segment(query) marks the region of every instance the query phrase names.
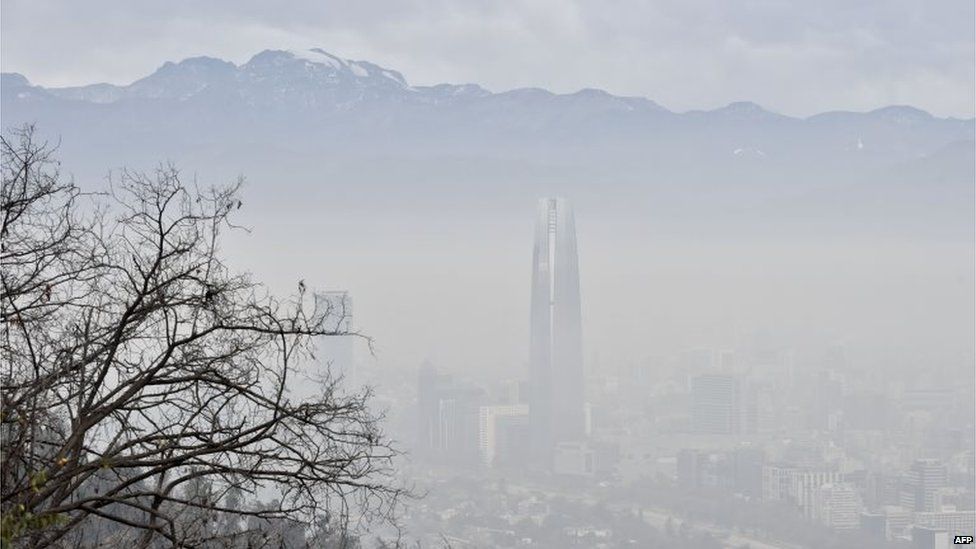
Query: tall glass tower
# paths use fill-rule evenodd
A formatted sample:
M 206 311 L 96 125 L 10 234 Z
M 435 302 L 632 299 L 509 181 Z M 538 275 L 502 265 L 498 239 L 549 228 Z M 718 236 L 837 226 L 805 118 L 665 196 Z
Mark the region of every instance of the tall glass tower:
M 574 218 L 569 202 L 561 198 L 547 198 L 539 200 L 533 257 L 530 350 L 530 425 L 537 458 L 548 461 L 555 443 L 582 439 L 585 430 L 582 352 L 581 347 L 581 314 L 577 249 Z

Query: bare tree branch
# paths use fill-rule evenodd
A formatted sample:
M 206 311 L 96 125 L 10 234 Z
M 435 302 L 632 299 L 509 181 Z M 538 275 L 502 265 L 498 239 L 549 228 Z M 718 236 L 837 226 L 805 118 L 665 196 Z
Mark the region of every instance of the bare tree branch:
M 94 545 L 96 523 L 140 547 L 219 545 L 254 535 L 254 521 L 292 521 L 312 525 L 326 516 L 343 527 L 351 520 L 390 518 L 403 491 L 392 482 L 391 460 L 398 454 L 380 431 L 379 418 L 368 410 L 369 391 L 348 395 L 330 379 L 316 398 L 298 401 L 289 396 L 288 381 L 298 364 L 309 357 L 311 337 L 348 334 L 323 322 L 334 315 L 311 307 L 303 283 L 294 296 L 282 300 L 269 295 L 247 275 L 233 273 L 221 259 L 221 233 L 233 229 L 230 217 L 240 206 L 240 180 L 229 186 L 202 190 L 185 186 L 175 166 L 163 165 L 151 174 L 123 171 L 104 195 L 84 195 L 72 182 L 62 182 L 51 148 L 37 141 L 29 126 L 3 138 L 3 188 L 0 194 L 3 356 L 0 424 L 4 539 L 30 547 Z

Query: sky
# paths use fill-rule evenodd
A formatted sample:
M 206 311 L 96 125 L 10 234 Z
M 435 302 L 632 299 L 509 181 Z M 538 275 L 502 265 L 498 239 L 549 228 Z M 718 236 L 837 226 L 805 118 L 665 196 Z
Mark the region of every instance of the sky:
M 600 2 L 576 0 L 391 0 L 380 2 L 349 0 L 300 0 L 285 4 L 246 0 L 142 2 L 47 0 L 4 0 L 0 17 L 0 62 L 4 71 L 22 72 L 33 82 L 50 87 L 105 82 L 124 84 L 146 75 L 165 62 L 203 54 L 241 63 L 260 50 L 320 47 L 342 57 L 366 60 L 401 71 L 412 84 L 476 82 L 496 92 L 519 87 L 542 87 L 564 93 L 594 86 L 619 95 L 646 96 L 675 111 L 714 108 L 746 99 L 787 115 L 804 116 L 830 110 L 868 110 L 892 104 L 909 104 L 941 116 L 973 117 L 976 92 L 976 12 L 972 0 L 826 0 L 810 1 L 743 0 L 611 0 Z

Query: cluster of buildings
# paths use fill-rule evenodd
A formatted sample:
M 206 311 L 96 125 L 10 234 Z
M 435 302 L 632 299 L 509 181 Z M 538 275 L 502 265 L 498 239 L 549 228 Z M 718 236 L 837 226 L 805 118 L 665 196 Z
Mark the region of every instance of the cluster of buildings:
M 815 388 L 807 402 L 800 401 L 802 416 L 791 419 L 786 402 L 775 407 L 774 421 L 762 421 L 762 401 L 750 389 L 747 376 L 724 373 L 710 373 L 692 377 L 688 386 L 687 431 L 698 434 L 697 445 L 676 451 L 674 473 L 677 484 L 690 490 L 723 490 L 751 500 L 788 506 L 810 521 L 836 531 L 857 531 L 881 542 L 913 541 L 915 547 L 939 547 L 943 539 L 976 532 L 972 425 L 966 428 L 965 403 L 953 410 L 952 394 L 931 390 L 908 390 L 898 398 L 867 399 L 868 407 L 836 372 L 820 372 L 811 385 Z
M 539 203 L 533 263 L 529 370 L 525 378 L 483 386 L 425 367 L 417 378 L 418 453 L 432 462 L 481 469 L 509 469 L 551 475 L 590 477 L 623 484 L 642 478 L 655 478 L 686 489 L 724 492 L 756 504 L 784 506 L 811 523 L 838 532 L 858 532 L 886 541 L 937 539 L 929 530 L 966 535 L 973 533 L 974 485 L 972 404 L 963 391 L 936 385 L 889 379 L 885 372 L 866 372 L 853 367 L 844 346 L 832 347 L 811 358 L 759 341 L 721 352 L 699 349 L 650 364 L 636 364 L 584 375 L 582 358 L 578 263 L 572 214 L 566 201 L 548 198 Z
M 565 199 L 549 198 L 540 200 L 537 214 L 533 262 L 528 382 L 510 382 L 494 394 L 454 379 L 427 366 L 421 369 L 418 379 L 419 451 L 436 459 L 488 466 L 516 465 L 542 471 L 562 471 L 589 474 L 595 470 L 593 453 L 587 442 L 590 432 L 590 420 L 585 399 L 582 348 L 582 327 L 575 225 L 572 209 Z
M 539 204 L 533 257 L 529 366 L 523 377 L 480 382 L 424 364 L 417 374 L 415 399 L 399 390 L 390 400 L 409 398 L 406 426 L 413 432 L 412 456 L 420 463 L 487 477 L 510 472 L 515 479 L 581 479 L 579 486 L 627 486 L 646 479 L 690 493 L 723 494 L 749 505 L 785 508 L 801 520 L 828 531 L 883 543 L 913 543 L 916 548 L 935 548 L 957 535 L 973 535 L 976 503 L 972 395 L 947 383 L 945 376 L 915 376 L 853 365 L 843 346 L 799 353 L 759 337 L 720 352 L 702 349 L 584 372 L 578 266 L 573 214 L 565 199 L 543 199 Z M 352 308 L 347 296 L 332 295 L 332 310 Z M 329 352 L 343 362 L 343 340 L 334 340 L 339 346 Z

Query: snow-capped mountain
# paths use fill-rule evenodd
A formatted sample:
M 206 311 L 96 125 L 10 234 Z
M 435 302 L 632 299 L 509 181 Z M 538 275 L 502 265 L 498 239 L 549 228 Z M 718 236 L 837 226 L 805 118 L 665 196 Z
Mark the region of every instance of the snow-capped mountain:
M 712 110 L 674 112 L 645 97 L 620 97 L 595 88 L 560 94 L 536 87 L 492 92 L 476 84 L 413 85 L 400 72 L 368 62 L 345 59 L 318 48 L 304 51 L 266 50 L 240 65 L 207 56 L 166 63 L 151 74 L 128 85 L 96 84 L 61 89 L 32 85 L 24 75 L 5 72 L 0 86 L 4 127 L 30 123 L 62 143 L 61 155 L 76 173 L 103 174 L 106 169 L 123 165 L 147 166 L 164 158 L 199 166 L 219 165 L 236 173 L 282 175 L 309 183 L 327 166 L 339 181 L 380 182 L 384 185 L 453 185 L 460 181 L 483 181 L 485 185 L 586 184 L 626 185 L 628 194 L 648 189 L 695 194 L 695 203 L 710 193 L 728 203 L 753 199 L 769 202 L 776 193 L 785 192 L 803 208 L 835 203 L 855 188 L 857 200 L 876 200 L 875 188 L 913 208 L 932 200 L 958 209 L 972 202 L 974 120 L 939 118 L 910 106 L 890 106 L 867 112 L 828 112 L 805 118 L 782 115 L 745 100 Z M 940 220 L 954 218 L 942 211 Z
M 409 89 L 401 74 L 367 62 L 341 59 L 318 49 L 303 51 L 263 51 L 241 66 L 212 57 L 192 57 L 177 63 L 167 62 L 154 73 L 127 86 L 105 84 L 45 90 L 55 97 L 102 104 L 137 99 L 189 101 L 235 100 L 252 106 L 299 101 L 300 106 L 327 107 L 344 102 L 398 94 Z
M 265 50 L 240 66 L 212 57 L 195 57 L 165 64 L 149 76 L 124 86 L 100 83 L 81 87 L 47 88 L 32 85 L 20 74 L 4 74 L 3 105 L 7 120 L 44 119 L 46 111 L 82 113 L 98 104 L 97 116 L 103 119 L 124 110 L 127 123 L 149 122 L 162 111 L 169 111 L 162 119 L 178 123 L 204 119 L 210 125 L 220 122 L 219 112 L 225 114 L 227 124 L 241 117 L 258 126 L 306 127 L 338 115 L 346 115 L 343 123 L 390 130 L 405 125 L 420 124 L 428 129 L 473 136 L 486 132 L 549 134 L 555 139 L 633 139 L 635 135 L 647 138 L 670 134 L 679 139 L 688 132 L 716 131 L 737 133 L 750 143 L 723 142 L 720 149 L 760 148 L 773 152 L 779 139 L 776 132 L 816 133 L 819 139 L 833 132 L 840 150 L 854 135 L 871 144 L 874 151 L 910 148 L 916 144 L 904 142 L 908 133 L 939 134 L 939 143 L 929 143 L 929 152 L 950 141 L 973 138 L 973 120 L 939 119 L 912 107 L 885 107 L 869 113 L 827 113 L 802 120 L 771 112 L 752 102 L 736 102 L 715 110 L 674 113 L 648 99 L 637 97 L 619 97 L 598 89 L 584 89 L 574 93 L 558 94 L 534 87 L 493 93 L 475 84 L 411 86 L 401 73 L 369 62 L 344 59 L 317 48 L 303 51 Z M 765 147 L 754 141 L 767 135 L 772 142 Z

